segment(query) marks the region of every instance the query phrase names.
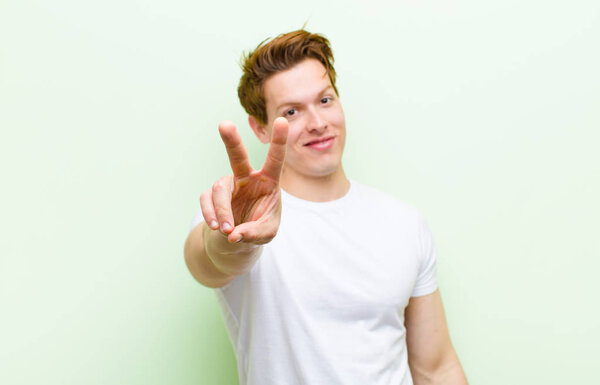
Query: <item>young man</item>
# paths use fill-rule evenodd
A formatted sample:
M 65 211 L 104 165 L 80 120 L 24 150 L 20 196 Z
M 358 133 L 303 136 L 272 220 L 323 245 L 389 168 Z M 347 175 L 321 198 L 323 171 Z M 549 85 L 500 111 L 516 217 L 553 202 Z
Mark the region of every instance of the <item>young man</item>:
M 345 119 L 335 83 L 336 77 L 329 41 L 322 36 L 299 30 L 263 43 L 245 57 L 238 93 L 252 129 L 263 143 L 271 144 L 262 170 L 252 170 L 236 127 L 230 122 L 221 122 L 219 131 L 228 153 L 233 174 L 222 178 L 200 196 L 201 209 L 195 218 L 184 251 L 187 265 L 194 278 L 204 285 L 215 289 L 237 357 L 240 383 L 245 385 L 336 384 L 466 384 L 464 373 L 450 341 L 435 274 L 435 255 L 430 233 L 424 220 L 414 208 L 387 195 L 348 179 L 341 164 L 345 140 Z

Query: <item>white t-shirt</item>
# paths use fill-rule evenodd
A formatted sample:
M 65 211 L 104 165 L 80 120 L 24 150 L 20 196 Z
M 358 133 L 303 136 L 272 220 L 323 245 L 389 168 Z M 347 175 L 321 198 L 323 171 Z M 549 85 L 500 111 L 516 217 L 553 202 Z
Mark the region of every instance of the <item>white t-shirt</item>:
M 415 208 L 377 190 L 352 181 L 350 189 L 342 198 L 328 202 L 305 201 L 282 191 L 282 218 L 277 236 L 263 248 L 260 258 L 249 273 L 239 276 L 226 286 L 215 290 L 237 358 L 241 385 L 365 385 L 412 384 L 407 358 L 404 319 L 404 311 L 410 297 L 430 294 L 436 290 L 435 255 L 431 234 L 424 220 Z M 200 211 L 194 219 L 193 227 L 203 220 Z

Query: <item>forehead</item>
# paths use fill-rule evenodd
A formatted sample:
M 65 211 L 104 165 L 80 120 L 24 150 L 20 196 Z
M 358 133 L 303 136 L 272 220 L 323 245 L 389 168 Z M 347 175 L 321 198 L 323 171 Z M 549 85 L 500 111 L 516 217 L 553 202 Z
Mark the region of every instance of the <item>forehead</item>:
M 263 84 L 263 88 L 267 109 L 276 108 L 282 104 L 291 103 L 298 103 L 311 100 L 327 87 L 332 85 L 324 67 L 317 59 L 307 59 L 284 71 L 278 72 L 267 79 Z

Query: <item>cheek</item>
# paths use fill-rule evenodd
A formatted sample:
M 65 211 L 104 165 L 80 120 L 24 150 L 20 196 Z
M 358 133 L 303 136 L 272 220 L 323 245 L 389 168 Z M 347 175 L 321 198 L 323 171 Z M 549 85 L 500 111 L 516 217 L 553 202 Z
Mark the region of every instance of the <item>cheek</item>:
M 301 146 L 300 139 L 301 135 L 301 131 L 300 124 L 298 124 L 295 120 L 294 122 L 290 122 L 290 123 L 288 127 L 288 131 L 287 146 L 288 150 L 294 147 L 295 146 Z
M 336 108 L 329 110 L 327 113 L 327 120 L 332 124 L 338 127 L 339 128 L 344 128 L 345 126 L 345 117 L 343 112 L 341 108 Z

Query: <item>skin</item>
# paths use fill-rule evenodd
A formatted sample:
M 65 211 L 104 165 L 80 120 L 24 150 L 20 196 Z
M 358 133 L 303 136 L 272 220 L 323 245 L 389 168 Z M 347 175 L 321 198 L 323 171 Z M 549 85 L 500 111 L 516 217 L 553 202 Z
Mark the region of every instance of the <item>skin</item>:
M 196 226 L 189 234 L 184 247 L 185 260 L 189 270 L 197 281 L 206 286 L 215 288 L 224 286 L 236 276 L 248 272 L 252 267 L 260 254 L 260 247 L 274 238 L 279 226 L 281 211 L 281 196 L 279 181 L 285 157 L 285 151 L 288 132 L 288 122 L 284 117 L 274 121 L 272 129 L 271 142 L 265 163 L 260 170 L 252 170 L 240 136 L 232 122 L 225 121 L 220 123 L 219 132 L 227 150 L 233 174 L 222 178 L 213 184 L 212 188 L 202 193 L 200 200 L 204 221 L 201 226 Z
M 233 174 L 222 178 L 200 196 L 201 206 L 205 222 L 190 232 L 184 250 L 187 265 L 194 278 L 207 287 L 223 287 L 237 275 L 247 273 L 259 257 L 261 246 L 275 238 L 280 221 L 281 209 L 281 188 L 300 198 L 315 201 L 328 201 L 342 197 L 348 191 L 349 183 L 344 173 L 341 161 L 346 137 L 344 112 L 322 64 L 312 59 L 308 59 L 287 70 L 277 73 L 266 80 L 263 86 L 265 96 L 268 122 L 261 124 L 253 117 L 249 116 L 249 124 L 262 143 L 270 143 L 266 162 L 260 170 L 252 170 L 247 154 L 235 125 L 229 121 L 220 122 L 219 132 L 227 150 Z M 439 290 L 431 294 L 411 298 L 405 312 L 409 364 L 415 385 L 438 384 L 465 385 L 467 381 L 450 339 Z M 308 147 L 308 143 L 329 138 L 333 144 L 323 151 Z
M 449 334 L 439 289 L 433 293 L 423 296 L 411 298 L 405 310 L 405 322 L 408 357 L 408 361 L 413 379 L 415 385 L 443 384 L 458 385 L 467 385 L 467 380 L 457 355 L 452 345 Z
M 281 179 L 282 188 L 293 195 L 310 201 L 327 201 L 339 198 L 347 192 L 349 184 L 344 172 L 341 161 L 346 137 L 345 118 L 341 103 L 333 88 L 322 64 L 314 59 L 308 59 L 287 70 L 273 75 L 265 81 L 263 88 L 265 96 L 268 121 L 266 125 L 259 124 L 254 117 L 250 116 L 249 121 L 251 127 L 259 139 L 264 143 L 268 143 L 274 121 L 279 117 L 285 117 L 289 122 L 289 134 L 287 144 L 286 158 Z M 316 151 L 305 145 L 312 141 L 333 136 L 333 146 L 326 151 Z

